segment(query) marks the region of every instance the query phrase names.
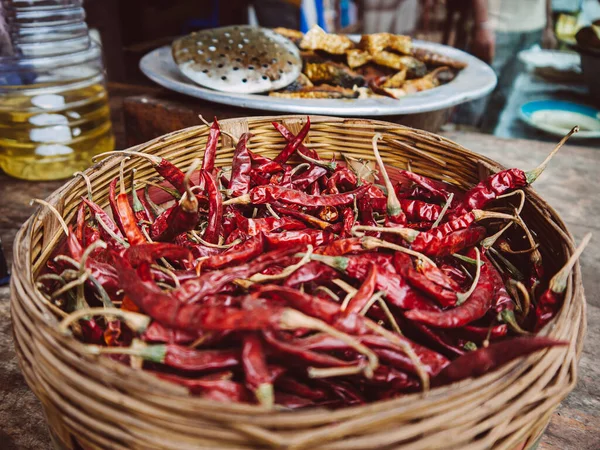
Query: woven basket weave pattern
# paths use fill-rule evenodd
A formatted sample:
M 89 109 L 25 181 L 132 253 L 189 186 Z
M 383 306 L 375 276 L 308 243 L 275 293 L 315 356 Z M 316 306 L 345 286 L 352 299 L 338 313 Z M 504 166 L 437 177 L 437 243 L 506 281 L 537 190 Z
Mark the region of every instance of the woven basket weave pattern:
M 55 442 L 67 449 L 76 449 L 75 441 L 84 448 L 237 449 L 262 448 L 313 449 L 371 449 L 375 448 L 422 449 L 512 449 L 519 445 L 531 446 L 544 430 L 555 407 L 575 386 L 577 365 L 585 331 L 585 305 L 579 265 L 575 267 L 566 292 L 564 305 L 556 320 L 541 333 L 570 342 L 569 346 L 545 351 L 507 365 L 483 377 L 432 390 L 425 394 L 413 394 L 393 400 L 332 411 L 322 409 L 291 412 L 271 412 L 252 405 L 218 403 L 187 395 L 187 390 L 110 360 L 84 354 L 81 343 L 56 331 L 58 322 L 35 287 L 34 278 L 63 237 L 57 220 L 43 208 L 27 221 L 16 237 L 11 299 L 15 344 L 22 370 L 30 387 L 42 402 Z M 413 171 L 467 188 L 501 166 L 437 135 L 384 122 L 311 116 L 312 127 L 306 144 L 327 158 L 333 153 L 374 160 L 370 142 L 375 132 L 384 134 L 379 148 L 385 163 L 402 169 L 409 163 Z M 528 188 L 524 219 L 540 238 L 543 259 L 555 269 L 562 265 L 573 251 L 572 239 L 555 211 Z M 249 131 L 254 134 L 249 146 L 252 151 L 274 157 L 285 143 L 270 121 L 278 120 L 296 134 L 307 118 L 303 116 L 282 116 L 224 120 L 221 128 L 236 136 Z M 185 169 L 195 157 L 202 156 L 208 134 L 206 125 L 173 132 L 134 149 L 162 156 Z M 106 207 L 109 181 L 119 174 L 120 155 L 100 162 L 86 171 L 92 182 L 95 202 Z M 82 178 L 76 178 L 66 184 L 48 199 L 69 222 L 73 222 L 80 198 L 87 192 Z M 136 180 L 148 180 L 156 175 L 149 163 L 137 157 L 125 162 L 125 169 L 137 168 Z M 217 153 L 217 166 L 230 164 L 234 149 L 231 138 L 223 135 L 223 145 Z

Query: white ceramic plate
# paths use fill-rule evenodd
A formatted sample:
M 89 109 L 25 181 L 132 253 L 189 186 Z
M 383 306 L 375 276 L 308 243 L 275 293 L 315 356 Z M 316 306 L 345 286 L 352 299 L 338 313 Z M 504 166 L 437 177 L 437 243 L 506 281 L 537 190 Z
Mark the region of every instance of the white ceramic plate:
M 520 116 L 525 122 L 531 126 L 557 136 L 564 136 L 576 125 L 580 126 L 580 131 L 573 135 L 571 139 L 600 138 L 600 111 L 592 107 L 570 102 L 555 100 L 540 100 L 526 103 L 520 107 Z
M 422 113 L 443 109 L 485 96 L 496 87 L 497 78 L 491 67 L 474 57 L 462 51 L 443 45 L 420 41 L 414 41 L 416 47 L 424 48 L 467 63 L 467 67 L 460 72 L 452 82 L 433 89 L 409 95 L 399 100 L 391 98 L 343 99 L 295 99 L 271 97 L 267 95 L 227 93 L 208 89 L 195 84 L 182 75 L 172 58 L 170 46 L 161 47 L 149 53 L 142 58 L 139 65 L 142 72 L 152 80 L 164 87 L 186 95 L 218 103 L 234 105 L 238 107 L 283 112 L 348 116 L 379 116 Z
M 581 63 L 579 54 L 574 52 L 553 50 L 545 50 L 537 47 L 530 49 L 521 51 L 518 56 L 521 61 L 525 64 L 528 70 L 547 78 L 554 79 L 578 79 L 581 75 Z

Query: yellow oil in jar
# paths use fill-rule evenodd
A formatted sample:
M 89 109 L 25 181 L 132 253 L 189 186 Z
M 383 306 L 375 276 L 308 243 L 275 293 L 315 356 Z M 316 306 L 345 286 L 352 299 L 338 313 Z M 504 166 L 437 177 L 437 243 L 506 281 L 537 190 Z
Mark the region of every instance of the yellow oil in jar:
M 74 172 L 83 170 L 89 166 L 93 155 L 114 149 L 114 138 L 112 133 L 107 93 L 104 84 L 96 82 L 92 84 L 87 80 L 81 84 L 70 82 L 62 84 L 50 83 L 46 85 L 36 84 L 34 89 L 27 89 L 21 86 L 13 92 L 9 89 L 0 96 L 0 168 L 13 177 L 29 180 L 50 180 L 70 177 Z

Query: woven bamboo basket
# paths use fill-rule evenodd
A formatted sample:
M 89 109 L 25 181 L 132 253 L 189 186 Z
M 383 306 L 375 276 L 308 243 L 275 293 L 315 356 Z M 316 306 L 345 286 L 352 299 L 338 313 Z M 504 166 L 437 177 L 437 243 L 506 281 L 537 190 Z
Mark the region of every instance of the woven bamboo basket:
M 534 448 L 558 403 L 573 389 L 585 331 L 585 305 L 579 265 L 573 270 L 560 314 L 541 333 L 570 342 L 569 346 L 548 350 L 514 362 L 484 376 L 426 392 L 357 407 L 334 410 L 317 409 L 292 412 L 267 411 L 254 405 L 218 403 L 191 396 L 186 390 L 110 360 L 85 354 L 81 343 L 56 331 L 58 322 L 35 287 L 34 278 L 62 237 L 56 218 L 41 208 L 23 225 L 15 241 L 11 302 L 16 351 L 26 380 L 43 405 L 56 447 L 69 449 L 144 448 L 169 449 L 248 449 L 252 448 L 327 449 L 513 449 Z M 373 159 L 371 140 L 375 131 L 385 135 L 379 146 L 385 163 L 404 169 L 409 162 L 413 171 L 450 182 L 467 189 L 492 171 L 501 169 L 498 164 L 434 134 L 385 122 L 312 116 L 309 144 L 327 158 L 334 152 Z M 544 260 L 558 269 L 574 250 L 572 239 L 556 212 L 529 188 L 523 217 L 540 238 Z M 249 147 L 254 151 L 273 157 L 285 142 L 271 126 L 273 120 L 280 121 L 297 133 L 305 119 L 304 115 L 231 119 L 221 122 L 222 128 L 236 136 L 249 130 L 255 135 Z M 139 146 L 136 150 L 163 156 L 185 169 L 195 157 L 202 155 L 208 132 L 207 126 L 197 126 L 166 135 Z M 81 177 L 68 182 L 47 199 L 68 221 L 73 221 L 78 203 L 86 188 Z M 118 174 L 120 155 L 100 162 L 86 171 L 93 184 L 95 200 L 106 207 L 109 181 Z M 126 162 L 126 168 L 137 167 L 139 181 L 156 175 L 148 163 L 136 157 Z M 224 135 L 216 165 L 227 165 L 233 154 L 232 140 Z

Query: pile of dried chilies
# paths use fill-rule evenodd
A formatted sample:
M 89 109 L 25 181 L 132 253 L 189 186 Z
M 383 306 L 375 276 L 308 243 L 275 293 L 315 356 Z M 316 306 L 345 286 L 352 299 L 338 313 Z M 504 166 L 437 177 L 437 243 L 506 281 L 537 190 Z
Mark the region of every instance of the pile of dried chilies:
M 376 146 L 381 135 L 372 137 L 379 176 L 366 162 L 325 160 L 302 143 L 310 128 L 309 119 L 296 137 L 281 124 L 273 123 L 288 143 L 273 160 L 249 150 L 250 133 L 239 137 L 230 169 L 214 167 L 221 129 L 214 119 L 204 156 L 184 172 L 162 157 L 125 151 L 118 154 L 148 160 L 164 181 L 136 184 L 134 171 L 120 174 L 110 185 L 110 214 L 95 204 L 89 179 L 87 196 L 83 197 L 74 226 L 62 223 L 67 240 L 54 253 L 36 282 L 49 307 L 62 318 L 61 331 L 75 334 L 92 354 L 101 354 L 188 388 L 190 392 L 215 400 L 258 403 L 268 408 L 339 407 L 386 399 L 486 373 L 517 357 L 564 343 L 532 335 L 558 314 L 569 273 L 589 236 L 563 268 L 550 278 L 535 235 L 519 217 L 526 197 L 522 189 L 537 179 L 549 159 L 531 173 L 513 169 L 496 173 L 467 192 L 409 171 L 401 171 L 395 183 L 388 176 Z M 157 202 L 156 192 L 172 197 L 170 202 Z M 301 164 L 287 163 L 294 154 L 303 159 Z

